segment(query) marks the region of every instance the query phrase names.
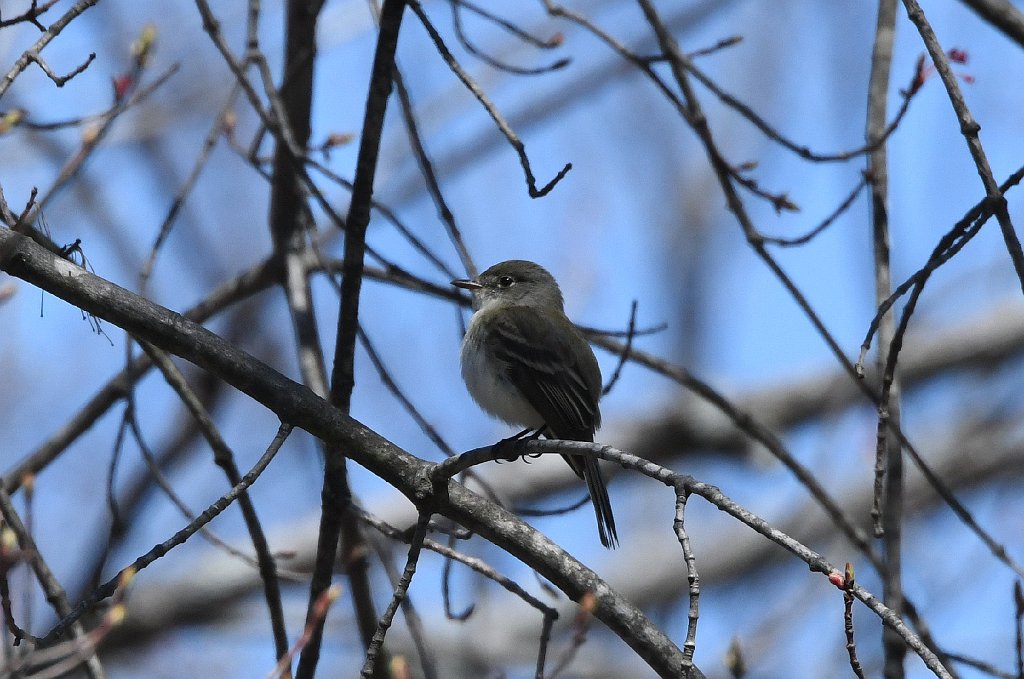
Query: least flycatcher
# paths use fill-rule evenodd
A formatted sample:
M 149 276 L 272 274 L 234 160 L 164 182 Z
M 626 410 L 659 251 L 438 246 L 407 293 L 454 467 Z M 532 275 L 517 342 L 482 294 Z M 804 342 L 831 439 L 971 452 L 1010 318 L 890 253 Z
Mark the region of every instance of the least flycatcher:
M 510 260 L 494 265 L 475 279 L 452 281 L 453 285 L 471 291 L 475 311 L 462 345 L 461 355 L 462 375 L 472 397 L 488 413 L 508 423 L 518 425 L 553 438 L 591 442 L 600 423 L 599 399 L 602 389 L 600 370 L 592 349 L 577 328 L 565 315 L 561 291 L 552 275 L 536 263 L 523 260 Z M 562 456 L 575 473 L 586 482 L 596 516 L 600 540 L 605 547 L 614 548 L 618 541 L 610 500 L 597 458 L 589 454 Z

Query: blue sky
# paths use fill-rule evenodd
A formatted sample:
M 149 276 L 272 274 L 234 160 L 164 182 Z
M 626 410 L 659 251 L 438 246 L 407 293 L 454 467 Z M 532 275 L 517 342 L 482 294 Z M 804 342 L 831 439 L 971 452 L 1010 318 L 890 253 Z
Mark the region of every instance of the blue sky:
M 680 363 L 732 397 L 836 369 L 835 359 L 781 285 L 744 242 L 693 134 L 653 86 L 589 35 L 530 6 L 494 2 L 494 9 L 547 36 L 563 31 L 565 44 L 551 53 L 525 47 L 469 16 L 465 22 L 476 43 L 516 64 L 537 65 L 568 56 L 569 67 L 540 77 L 512 77 L 455 51 L 521 135 L 541 184 L 571 160 L 575 168 L 548 197 L 530 199 L 515 155 L 435 52 L 413 16 L 403 28 L 398 56 L 449 205 L 480 268 L 509 257 L 538 260 L 563 284 L 569 316 L 588 327 L 623 328 L 636 298 L 641 326 L 667 322 L 666 332 L 636 340 L 640 348 Z M 21 106 L 41 122 L 100 111 L 110 104 L 110 78 L 128 68 L 127 46 L 147 22 L 157 28 L 158 46 L 147 79 L 178 63 L 181 70 L 150 99 L 120 119 L 80 180 L 55 197 L 45 215 L 56 242 L 81 240 L 95 272 L 131 289 L 160 223 L 228 92 L 231 79 L 189 3 L 150 4 L 105 0 L 70 27 L 44 54 L 56 71 L 68 71 L 93 50 L 99 56 L 86 72 L 59 90 L 31 67 L 0 102 L 0 110 Z M 786 135 L 820 152 L 840 151 L 862 144 L 874 12 L 857 3 L 731 1 L 660 6 L 690 18 L 674 28 L 683 49 L 694 50 L 735 34 L 745 40 L 698 63 Z M 748 649 L 751 679 L 844 673 L 839 594 L 794 559 L 777 559 L 738 578 L 707 574 L 696 657 L 711 677 L 724 677 L 721 660 L 733 635 Z M 0 307 L 0 373 L 19 388 L 0 392 L 0 462 L 5 470 L 51 435 L 123 363 L 123 334 L 107 325 L 113 344 L 92 333 L 78 311 L 19 282 L 16 296 Z M 945 509 L 932 505 L 907 525 L 906 586 L 942 643 L 1012 668 L 1011 577 Z M 933 75 L 918 95 L 890 145 L 892 264 L 898 282 L 919 268 L 938 239 L 984 192 L 939 80 Z M 177 311 L 193 305 L 213 285 L 267 256 L 268 186 L 220 143 L 159 259 L 150 288 L 152 298 Z M 450 304 L 368 281 L 360 308 L 363 325 L 403 388 L 457 451 L 484 445 L 510 433 L 474 406 L 458 377 L 459 323 Z M 944 46 L 968 51 L 963 88 L 999 181 L 1023 163 L 1024 52 L 957 2 L 924 6 Z M 698 87 L 716 139 L 732 162 L 756 161 L 761 186 L 789 194 L 801 212 L 778 217 L 766 202 L 744 197 L 758 229 L 777 235 L 800 235 L 834 209 L 857 180 L 864 162 L 812 165 L 777 146 Z M 121 408 L 117 406 L 38 479 L 35 510 L 39 546 L 70 584 L 80 555 L 91 553 L 104 523 L 106 475 Z M 776 254 L 849 356 L 854 357 L 874 310 L 868 202 L 863 198 L 809 246 Z M 911 330 L 924 337 L 1020 303 L 1020 289 L 994 221 L 928 285 Z M 336 1 L 323 9 L 312 140 L 360 129 L 374 36 L 365 3 Z M 539 527 L 621 587 L 643 578 L 632 560 L 653 542 L 671 540 L 671 494 L 621 474 L 609 488 L 625 529 L 620 552 L 602 552 L 586 511 L 536 521 Z M 140 659 L 109 662 L 112 677 L 177 675 L 193 653 L 224 677 L 260 676 L 269 669 L 270 636 L 256 595 L 243 604 L 244 622 L 176 631 L 146 648 Z M 1020 411 L 1018 360 L 985 375 L 963 373 L 916 388 L 906 401 L 905 428 L 926 454 L 939 449 L 970 407 L 1011 415 Z M 869 484 L 875 426 L 866 404 L 785 433 L 786 444 L 837 494 Z M 392 99 L 374 193 L 455 270 L 459 263 L 423 187 Z M 785 470 L 755 453 L 750 459 L 686 458 L 676 468 L 713 483 L 757 513 L 781 522 L 807 506 L 806 493 Z M 318 510 L 321 461 L 311 438 L 298 433 L 252 492 L 271 533 L 283 534 Z M 0 183 L 13 206 L 21 205 L 33 185 L 44 189 L 78 144 L 80 129 L 40 135 L 23 132 L 0 137 Z M 678 406 L 685 393 L 666 380 L 632 365 L 604 403 L 603 442 L 626 446 L 642 423 Z M 436 460 L 441 455 L 387 392 L 364 355 L 358 356 L 354 416 L 413 453 Z M 297 371 L 283 296 L 273 289 L 251 303 L 242 346 L 294 378 Z M 1017 475 L 961 494 L 978 519 L 1019 558 L 1024 558 Z M 258 457 L 277 429 L 274 416 L 232 393 L 217 416 L 244 469 Z M 182 410 L 161 380 L 151 374 L 137 389 L 143 431 L 158 450 L 176 434 Z M 109 565 L 118 567 L 183 525 L 183 519 L 164 497 L 154 497 Z M 639 52 L 654 48 L 636 5 L 598 0 L 579 8 Z M 170 472 L 177 489 L 198 511 L 226 489 L 203 450 Z M 696 499 L 690 513 L 699 568 L 738 527 Z M 892 111 L 924 47 L 901 9 L 889 98 Z M 439 284 L 447 281 L 377 217 L 367 240 L 400 264 Z M 437 612 L 440 559 L 428 558 L 415 584 L 413 598 L 445 638 L 464 632 Z M 138 591 L 183 574 L 212 548 L 196 540 L 141 574 Z M 349 667 L 355 650 L 343 599 L 332 616 L 323 672 Z M 355 490 L 367 508 L 393 511 L 394 492 L 364 471 L 354 469 Z M 266 2 L 261 44 L 279 73 L 282 5 Z M 314 284 L 325 347 L 332 347 L 337 300 L 328 284 Z M 35 37 L 32 29 L 0 30 L 0 63 L 10 64 Z M 877 671 L 878 621 L 859 609 L 862 656 Z M 234 48 L 240 49 L 244 2 L 215 6 Z M 484 544 L 467 547 L 538 591 L 531 574 Z M 685 634 L 685 605 L 655 611 L 678 643 Z M 357 149 L 355 144 L 333 150 L 328 167 L 351 178 Z M 240 517 L 229 511 L 212 528 L 237 544 L 246 544 Z M 610 635 L 594 630 L 574 676 L 582 676 Z M 460 599 L 501 597 L 460 571 Z M 293 587 L 286 601 L 292 635 L 299 630 L 305 593 Z M 453 37 L 447 3 L 424 5 L 446 38 Z M 489 471 L 499 484 L 558 465 L 527 470 L 516 464 Z M 838 563 L 855 555 L 844 543 L 812 543 Z M 244 145 L 255 128 L 255 117 L 241 106 L 236 136 Z M 141 468 L 138 453 L 129 446 L 118 474 L 124 480 Z M 626 671 L 637 671 L 618 640 L 607 642 Z M 347 210 L 346 191 L 323 184 L 336 209 Z M 512 661 L 507 676 L 532 676 L 527 663 Z M 859 567 L 864 586 L 881 591 L 866 565 Z M 1011 219 L 1024 220 L 1019 199 L 1009 195 Z M 909 660 L 908 677 L 928 676 L 917 660 Z M 542 502 L 552 507 L 581 494 L 578 490 Z M 597 352 L 606 377 L 616 358 Z M 223 332 L 231 326 L 217 318 L 208 327 Z

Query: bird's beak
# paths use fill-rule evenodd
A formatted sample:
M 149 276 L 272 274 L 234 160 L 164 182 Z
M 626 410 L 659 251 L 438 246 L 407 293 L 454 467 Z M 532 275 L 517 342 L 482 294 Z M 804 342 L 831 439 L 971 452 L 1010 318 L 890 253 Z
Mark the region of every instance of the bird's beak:
M 484 286 L 477 281 L 472 279 L 458 279 L 451 281 L 451 284 L 456 287 L 472 291 L 480 289 Z

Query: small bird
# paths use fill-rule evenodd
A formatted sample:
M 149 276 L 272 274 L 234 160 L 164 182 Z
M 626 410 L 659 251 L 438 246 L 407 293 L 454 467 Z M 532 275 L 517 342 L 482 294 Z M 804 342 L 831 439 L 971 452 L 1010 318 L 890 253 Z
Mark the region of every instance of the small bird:
M 462 344 L 461 355 L 462 376 L 472 397 L 485 411 L 505 422 L 528 428 L 518 436 L 531 432 L 551 438 L 592 442 L 601 419 L 598 402 L 603 389 L 599 365 L 589 344 L 564 312 L 562 294 L 553 276 L 538 264 L 523 260 L 509 260 L 494 265 L 474 279 L 455 280 L 451 283 L 472 293 L 474 314 Z M 589 455 L 562 455 L 576 474 L 586 482 L 596 516 L 600 541 L 605 547 L 614 548 L 618 541 L 609 495 L 596 457 Z

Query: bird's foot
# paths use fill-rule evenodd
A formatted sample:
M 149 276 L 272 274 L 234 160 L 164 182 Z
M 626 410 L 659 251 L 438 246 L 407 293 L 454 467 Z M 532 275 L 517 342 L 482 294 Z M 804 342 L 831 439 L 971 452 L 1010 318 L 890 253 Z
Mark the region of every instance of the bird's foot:
M 535 440 L 539 438 L 546 428 L 544 425 L 538 428 L 528 428 L 510 437 L 501 440 L 494 446 L 500 453 L 502 448 L 511 448 L 515 443 L 525 440 Z M 513 462 L 521 458 L 528 462 L 527 458 L 534 458 L 539 457 L 540 453 L 523 455 L 514 453 L 509 453 L 495 460 L 499 464 L 505 461 Z
M 506 461 L 513 462 L 520 457 L 518 454 L 510 452 L 506 453 L 504 451 L 513 447 L 520 439 L 520 435 L 518 434 L 508 438 L 502 439 L 494 445 L 496 452 L 500 454 L 495 460 L 496 463 L 501 464 Z

